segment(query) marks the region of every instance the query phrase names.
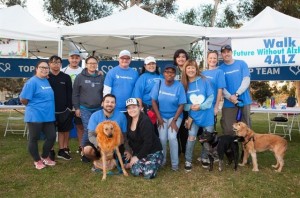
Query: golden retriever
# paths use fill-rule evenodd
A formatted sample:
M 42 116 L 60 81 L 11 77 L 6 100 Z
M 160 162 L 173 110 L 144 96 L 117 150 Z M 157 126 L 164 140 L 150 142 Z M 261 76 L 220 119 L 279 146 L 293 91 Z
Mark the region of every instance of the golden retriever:
M 258 167 L 257 160 L 256 152 L 262 152 L 268 150 L 272 151 L 273 152 L 277 162 L 276 165 L 272 165 L 272 167 L 276 169 L 275 171 L 280 173 L 284 165 L 284 156 L 287 149 L 287 141 L 283 138 L 277 135 L 271 134 L 258 134 L 249 128 L 244 122 L 233 123 L 233 129 L 236 133 L 237 136 L 244 137 L 245 141 L 243 143 L 244 155 L 242 163 L 238 165 L 244 166 L 246 163 L 250 152 L 252 159 L 253 167 L 252 171 L 259 171 Z
M 100 160 L 94 162 L 94 165 L 98 168 L 102 169 L 103 171 L 103 175 L 102 180 L 106 180 L 107 171 L 112 169 L 116 167 L 116 162 L 114 158 L 113 157 L 114 151 L 116 151 L 124 176 L 128 176 L 128 174 L 125 169 L 124 166 L 120 152 L 118 147 L 121 143 L 122 137 L 122 133 L 120 128 L 116 122 L 107 120 L 100 123 L 96 128 L 97 139 L 98 145 L 100 149 L 101 155 L 101 159 L 98 159 Z M 101 165 L 101 161 L 102 159 L 102 163 Z

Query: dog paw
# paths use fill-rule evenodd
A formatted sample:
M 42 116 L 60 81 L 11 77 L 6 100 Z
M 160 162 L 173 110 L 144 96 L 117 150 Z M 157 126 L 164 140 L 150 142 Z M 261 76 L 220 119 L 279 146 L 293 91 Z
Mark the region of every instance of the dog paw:
M 104 175 L 102 178 L 102 181 L 105 181 L 106 179 L 106 177 Z
M 282 171 L 278 169 L 279 170 L 276 170 L 274 171 L 280 173 Z
M 127 172 L 124 170 L 123 172 L 124 176 L 129 176 Z
M 222 168 L 217 169 L 219 170 L 219 172 L 223 171 Z
M 258 172 L 260 170 L 258 169 L 252 169 L 253 172 Z
M 278 168 L 277 165 L 272 165 L 273 168 Z
M 240 166 L 245 166 L 245 164 L 241 163 L 237 164 Z

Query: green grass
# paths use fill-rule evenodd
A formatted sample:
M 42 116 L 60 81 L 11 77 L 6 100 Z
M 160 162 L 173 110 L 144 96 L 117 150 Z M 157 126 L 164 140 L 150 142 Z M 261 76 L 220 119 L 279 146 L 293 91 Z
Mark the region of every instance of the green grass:
M 180 164 L 180 171 L 176 172 L 171 171 L 170 165 L 163 168 L 158 172 L 157 178 L 150 180 L 146 180 L 141 177 L 125 177 L 122 175 L 109 175 L 105 182 L 100 181 L 103 175 L 91 172 L 91 164 L 85 164 L 80 161 L 79 155 L 75 153 L 77 146 L 77 139 L 71 139 L 72 161 L 66 161 L 58 159 L 56 167 L 51 167 L 38 171 L 33 166 L 33 162 L 27 150 L 27 140 L 20 135 L 9 134 L 3 138 L 6 114 L 2 112 L 0 116 L 1 123 L 0 128 L 0 197 L 238 197 L 276 197 L 280 198 L 285 197 L 300 197 L 300 180 L 299 169 L 300 159 L 299 155 L 300 145 L 300 137 L 299 133 L 294 131 L 292 135 L 292 141 L 288 143 L 288 149 L 285 158 L 285 164 L 282 173 L 275 173 L 271 166 L 276 162 L 271 152 L 258 153 L 259 172 L 251 172 L 252 166 L 238 167 L 238 172 L 234 172 L 232 166 L 226 166 L 224 172 L 219 172 L 216 164 L 213 171 L 209 172 L 201 167 L 199 162 L 196 159 L 200 152 L 200 145 L 197 144 L 194 154 L 193 169 L 191 173 L 186 173 L 183 169 L 184 159 L 181 155 Z M 268 131 L 267 119 L 265 114 L 252 114 L 253 128 L 256 132 L 263 133 Z M 39 143 L 41 150 L 42 141 Z

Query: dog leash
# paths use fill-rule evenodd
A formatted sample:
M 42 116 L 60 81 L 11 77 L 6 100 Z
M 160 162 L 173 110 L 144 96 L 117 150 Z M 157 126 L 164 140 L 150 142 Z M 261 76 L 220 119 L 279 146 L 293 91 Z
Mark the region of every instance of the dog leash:
M 253 140 L 253 143 L 255 141 L 254 136 L 251 136 L 248 141 L 244 144 L 243 143 L 244 149 L 248 143 L 252 140 Z

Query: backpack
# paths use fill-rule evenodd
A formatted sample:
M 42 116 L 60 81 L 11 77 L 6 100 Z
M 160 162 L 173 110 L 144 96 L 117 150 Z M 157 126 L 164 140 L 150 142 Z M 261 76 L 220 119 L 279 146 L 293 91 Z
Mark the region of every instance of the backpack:
M 289 96 L 287 99 L 287 107 L 295 107 L 296 105 L 296 98 L 294 97 Z

